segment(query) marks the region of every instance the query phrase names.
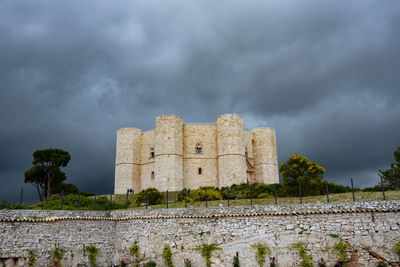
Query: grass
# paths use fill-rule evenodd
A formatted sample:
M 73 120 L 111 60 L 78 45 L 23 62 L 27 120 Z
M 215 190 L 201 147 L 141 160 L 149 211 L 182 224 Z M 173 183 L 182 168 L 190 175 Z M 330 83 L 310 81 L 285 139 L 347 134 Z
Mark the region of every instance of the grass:
M 371 192 L 355 191 L 355 201 L 374 201 L 383 200 L 382 192 Z M 330 202 L 353 202 L 352 192 L 348 193 L 329 194 Z M 177 201 L 178 192 L 169 192 L 169 202 L 168 204 L 169 208 L 184 208 L 186 203 Z M 322 203 L 326 202 L 326 195 L 322 195 L 318 196 L 302 197 L 302 203 Z M 277 202 L 278 205 L 293 204 L 299 204 L 299 197 L 288 197 L 286 198 L 278 198 Z M 138 207 L 135 203 L 136 195 L 128 195 L 128 209 L 132 209 L 136 210 L 145 209 L 145 206 Z M 253 205 L 274 205 L 275 203 L 274 197 L 267 199 L 253 199 Z M 251 201 L 250 199 L 238 199 L 234 200 L 230 200 L 230 206 L 249 206 Z M 386 200 L 400 200 L 400 191 L 385 191 Z M 210 207 L 227 206 L 227 200 L 220 200 L 216 201 L 208 201 L 208 206 Z M 125 205 L 126 195 L 113 195 L 113 202 L 115 201 Z M 200 202 L 187 203 L 188 207 L 206 207 L 206 201 Z M 149 206 L 152 209 L 157 209 L 166 208 L 166 203 Z

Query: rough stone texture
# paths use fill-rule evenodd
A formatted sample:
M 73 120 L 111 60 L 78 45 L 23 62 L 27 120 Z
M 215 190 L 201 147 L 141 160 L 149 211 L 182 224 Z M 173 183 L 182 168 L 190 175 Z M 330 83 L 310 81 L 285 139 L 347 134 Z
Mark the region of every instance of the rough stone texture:
M 170 115 L 165 115 L 157 118 L 156 123 L 156 133 L 155 140 L 156 138 L 155 155 L 155 178 L 156 188 L 162 191 L 170 190 L 171 191 L 177 191 L 182 190 L 183 186 L 183 127 L 182 118 Z
M 222 187 L 229 186 L 233 184 L 237 184 L 246 183 L 247 176 L 246 169 L 247 170 L 245 152 L 245 135 L 243 118 L 239 115 L 235 114 L 227 114 L 218 117 L 217 121 L 218 157 L 218 164 L 219 186 Z
M 141 187 L 140 177 L 141 163 L 140 154 L 141 156 L 141 142 L 142 132 L 140 129 L 132 128 L 123 128 L 118 130 L 117 135 L 116 155 L 116 159 L 115 176 L 120 178 L 115 180 L 115 192 L 125 193 L 128 188 L 133 188 L 134 186 Z
M 184 124 L 184 137 L 183 141 L 184 147 L 184 160 L 183 164 L 184 176 L 184 188 L 196 188 L 200 185 L 205 186 L 213 186 L 218 187 L 217 152 L 216 125 L 214 124 Z M 195 153 L 195 148 L 197 144 L 201 144 L 202 148 L 202 153 Z M 201 174 L 199 174 L 199 168 L 201 168 Z
M 201 186 L 216 186 L 220 187 L 249 182 L 278 183 L 278 173 L 275 132 L 272 128 L 258 128 L 251 131 L 245 131 L 243 118 L 236 114 L 226 114 L 218 117 L 216 124 L 182 124 L 182 118 L 172 115 L 164 115 L 156 118 L 156 129 L 146 132 L 133 128 L 122 128 L 117 133 L 117 145 L 115 179 L 115 194 L 125 193 L 128 188 L 134 188 L 136 192 L 150 187 L 154 187 L 162 191 L 168 190 L 178 191 L 184 188 L 196 189 Z M 195 148 L 198 143 L 202 148 L 202 153 L 195 153 Z M 152 148 L 155 155 L 151 157 Z M 198 172 L 201 167 L 201 174 Z
M 293 243 L 302 241 L 307 244 L 306 250 L 314 257 L 314 267 L 318 259 L 322 257 L 328 262 L 328 266 L 332 266 L 338 261 L 332 248 L 337 239 L 331 236 L 336 234 L 351 246 L 348 259 L 353 258 L 352 266 L 375 266 L 376 259 L 368 251 L 373 252 L 392 262 L 399 260 L 391 249 L 394 244 L 400 241 L 400 201 L 377 201 L 371 202 L 269 206 L 204 208 L 114 211 L 110 214 L 106 212 L 86 211 L 50 211 L 4 210 L 0 211 L 0 265 L 15 266 L 15 263 L 26 264 L 29 249 L 35 253 L 39 266 L 51 266 L 53 260 L 50 252 L 57 247 L 64 251 L 63 266 L 75 266 L 84 259 L 82 251 L 84 245 L 94 245 L 100 249 L 97 259 L 98 266 L 108 266 L 117 265 L 122 257 L 130 259 L 129 247 L 138 239 L 141 255 L 145 261 L 154 260 L 158 266 L 163 266 L 161 254 L 164 244 L 169 244 L 172 249 L 175 266 L 183 266 L 183 258 L 190 258 L 195 266 L 205 266 L 199 251 L 194 249 L 205 243 L 215 243 L 224 250 L 214 252 L 212 258 L 215 266 L 232 266 L 232 260 L 235 253 L 239 251 L 241 266 L 256 266 L 255 251 L 249 247 L 256 242 L 265 242 L 271 249 L 272 255 L 277 258 L 279 266 L 300 266 L 297 251 L 289 249 Z M 41 218 L 46 220 L 27 221 L 27 218 Z
M 252 130 L 254 137 L 254 161 L 256 172 L 256 181 L 269 184 L 272 183 L 279 183 L 278 172 L 277 157 L 276 142 L 275 131 L 273 128 L 263 127 L 261 128 L 256 128 Z
M 155 176 L 152 178 L 151 172 L 155 172 L 155 157 L 151 157 L 151 149 L 155 147 L 155 130 L 151 130 L 149 131 L 143 132 L 142 139 L 141 154 L 141 187 L 138 187 L 138 185 L 132 185 L 132 189 L 133 188 L 138 191 L 142 188 L 156 187 Z

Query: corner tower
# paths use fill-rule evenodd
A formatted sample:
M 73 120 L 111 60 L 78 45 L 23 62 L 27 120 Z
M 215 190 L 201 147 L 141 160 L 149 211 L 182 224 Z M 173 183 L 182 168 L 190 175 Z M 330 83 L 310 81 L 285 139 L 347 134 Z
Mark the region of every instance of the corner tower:
M 256 182 L 270 184 L 279 183 L 277 153 L 276 142 L 275 129 L 267 127 L 263 127 L 261 128 L 256 128 L 252 130 L 254 137 L 254 143 L 253 147 L 255 171 L 256 175 Z
M 226 114 L 218 117 L 217 122 L 218 164 L 219 187 L 229 186 L 235 184 L 246 183 L 247 174 L 246 173 L 247 165 L 246 167 L 244 128 L 244 122 L 242 116 L 235 114 Z
M 155 147 L 155 182 L 158 190 L 163 191 L 169 190 L 172 191 L 178 191 L 183 189 L 183 125 L 182 118 L 174 115 L 165 115 L 157 117 L 156 122 Z
M 140 175 L 141 166 L 140 157 L 140 153 L 142 132 L 140 129 L 132 128 L 122 128 L 117 131 L 116 152 L 115 179 L 115 183 L 114 192 L 117 194 L 123 194 L 127 192 L 127 189 L 134 188 L 132 189 L 138 190 L 141 188 Z

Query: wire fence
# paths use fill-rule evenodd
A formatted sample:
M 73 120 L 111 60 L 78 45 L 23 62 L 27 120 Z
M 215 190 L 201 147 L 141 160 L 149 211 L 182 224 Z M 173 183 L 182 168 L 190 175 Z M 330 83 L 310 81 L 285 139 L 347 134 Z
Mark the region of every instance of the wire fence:
M 138 194 L 134 194 L 129 191 L 125 194 L 94 195 L 90 196 L 79 194 L 65 194 L 62 190 L 60 195 L 55 195 L 50 199 L 42 201 L 32 205 L 23 204 L 24 188 L 21 188 L 19 199 L 19 203 L 13 204 L 11 208 L 51 210 L 95 210 L 138 209 L 163 208 L 183 208 L 200 207 L 227 206 L 277 205 L 292 204 L 298 204 L 346 201 L 367 201 L 400 199 L 400 191 L 390 191 L 386 192 L 382 179 L 380 184 L 381 192 L 364 192 L 354 186 L 353 178 L 349 182 L 351 191 L 346 193 L 332 194 L 329 191 L 329 187 L 326 181 L 324 194 L 309 195 L 304 195 L 304 186 L 298 182 L 298 196 L 285 197 L 279 196 L 277 188 L 279 184 L 272 185 L 272 190 L 271 194 L 262 194 L 255 192 L 255 188 L 251 185 L 247 188 L 243 190 L 233 190 L 228 187 L 219 189 L 203 187 L 201 194 L 197 192 L 194 198 L 190 192 L 195 190 L 185 189 L 179 192 L 157 192 L 156 201 L 154 194 L 145 190 Z M 216 190 L 218 193 L 216 197 Z

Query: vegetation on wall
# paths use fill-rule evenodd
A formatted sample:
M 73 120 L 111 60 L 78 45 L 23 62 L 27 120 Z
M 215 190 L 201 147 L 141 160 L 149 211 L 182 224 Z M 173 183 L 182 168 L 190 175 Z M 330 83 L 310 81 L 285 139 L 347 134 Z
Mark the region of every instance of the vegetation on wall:
M 392 250 L 393 249 L 394 251 L 398 256 L 400 260 L 400 242 L 398 242 L 393 246 Z
M 256 252 L 255 257 L 257 262 L 260 267 L 264 267 L 263 266 L 266 261 L 266 257 L 267 253 L 269 255 L 271 254 L 271 250 L 270 249 L 266 244 L 262 242 L 259 242 L 252 245 L 251 248 L 256 249 Z
M 174 267 L 172 260 L 172 253 L 171 249 L 169 245 L 165 245 L 163 250 L 162 257 L 166 266 L 169 267 Z
M 87 252 L 88 254 L 88 258 L 91 265 L 92 266 L 96 266 L 96 261 L 97 255 L 99 251 L 99 249 L 94 245 L 90 245 L 88 246 L 84 246 L 83 250 L 84 252 L 84 256 Z
M 133 258 L 134 262 L 134 266 L 137 267 L 138 267 L 140 263 L 140 259 L 139 248 L 137 240 L 135 240 L 133 244 L 131 246 L 129 250 L 130 250 L 130 254 Z
M 301 259 L 301 261 L 300 263 L 302 267 L 313 267 L 312 261 L 313 259 L 312 255 L 308 254 L 306 250 L 306 244 L 303 242 L 299 242 L 297 243 L 293 243 L 291 247 L 292 249 L 296 249 L 298 252 Z
M 61 262 L 61 261 L 63 257 L 63 253 L 59 248 L 55 248 L 52 253 L 54 258 L 54 265 L 57 267 L 62 267 Z
M 207 267 L 211 267 L 212 262 L 211 260 L 212 252 L 215 250 L 221 250 L 222 252 L 222 248 L 218 247 L 215 243 L 210 243 L 212 244 L 202 244 L 202 246 L 195 249 L 201 251 L 201 255 L 205 260 L 206 265 Z
M 36 257 L 33 251 L 29 251 L 28 263 L 29 267 L 33 267 L 36 266 Z
M 333 247 L 335 251 L 335 253 L 339 260 L 341 265 L 342 266 L 344 267 L 346 265 L 347 253 L 348 255 L 347 251 L 349 247 L 350 246 L 341 239 L 339 241 L 335 243 Z
M 145 266 L 146 267 L 156 267 L 156 263 L 154 261 L 150 261 L 146 263 Z
M 240 267 L 239 255 L 237 251 L 236 254 L 233 259 L 233 267 Z

